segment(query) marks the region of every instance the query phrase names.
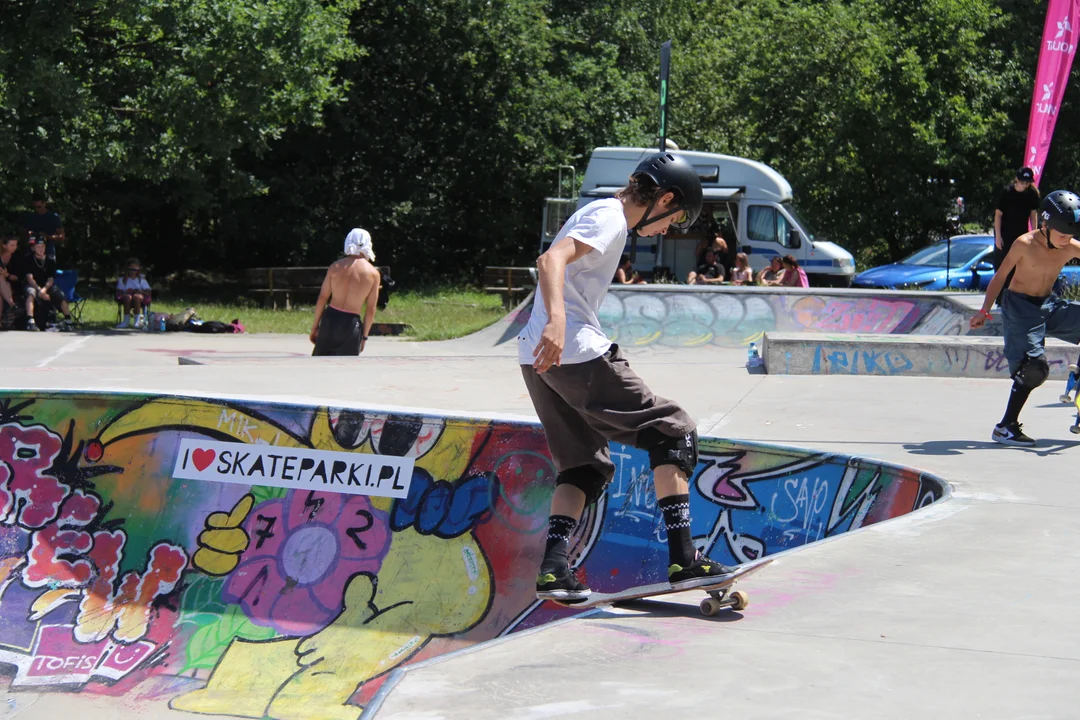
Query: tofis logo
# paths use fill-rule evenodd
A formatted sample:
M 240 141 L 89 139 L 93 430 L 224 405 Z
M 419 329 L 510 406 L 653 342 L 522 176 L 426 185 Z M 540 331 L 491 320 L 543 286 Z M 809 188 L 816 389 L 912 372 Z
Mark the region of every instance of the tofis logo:
M 173 478 L 297 489 L 326 491 L 346 494 L 406 498 L 412 477 L 413 463 L 412 458 L 361 453 L 335 452 L 184 438 L 178 445 Z

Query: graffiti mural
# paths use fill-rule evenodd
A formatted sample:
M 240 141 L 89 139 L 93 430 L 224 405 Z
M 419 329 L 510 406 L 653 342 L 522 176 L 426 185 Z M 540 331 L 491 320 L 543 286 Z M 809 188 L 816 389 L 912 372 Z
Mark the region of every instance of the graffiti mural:
M 599 312 L 600 323 L 612 340 L 628 347 L 685 348 L 713 345 L 734 347 L 760 341 L 767 331 L 943 335 L 963 335 L 969 332 L 967 319 L 972 312 L 947 298 L 874 292 L 861 295 L 853 293 L 829 294 L 825 291 L 808 293 L 788 292 L 663 291 L 611 288 Z M 978 334 L 1000 335 L 1000 326 L 991 324 Z
M 250 718 L 358 718 L 392 669 L 573 614 L 572 610 L 537 602 L 533 594 L 555 474 L 538 424 L 367 410 L 145 395 L 0 392 L 0 665 L 15 693 L 24 688 L 165 700 L 179 718 L 191 713 Z M 722 562 L 747 562 L 908 513 L 944 497 L 945 485 L 931 475 L 869 460 L 706 438 L 692 484 L 693 530 L 697 544 Z M 659 581 L 665 572 L 666 542 L 645 452 L 613 444 L 618 473 L 605 498 L 589 509 L 574 538 L 574 564 L 596 589 L 607 592 Z

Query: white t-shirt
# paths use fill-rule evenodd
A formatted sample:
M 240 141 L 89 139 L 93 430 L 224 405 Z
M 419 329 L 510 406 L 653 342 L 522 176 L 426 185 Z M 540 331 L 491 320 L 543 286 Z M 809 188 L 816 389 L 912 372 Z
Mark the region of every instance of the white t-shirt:
M 567 266 L 563 293 L 566 319 L 565 344 L 561 359 L 562 364 L 583 363 L 602 356 L 610 347 L 611 343 L 602 330 L 597 313 L 607 293 L 625 246 L 627 227 L 621 201 L 614 197 L 595 201 L 583 207 L 568 219 L 555 238 L 555 243 L 568 236 L 592 247 L 593 251 Z M 518 338 L 519 363 L 530 365 L 535 361 L 533 354 L 548 320 L 542 289 L 537 287 L 530 320 Z
M 144 276 L 140 275 L 135 279 L 125 275 L 119 279 L 116 288 L 117 292 L 128 292 L 149 291 L 150 288 Z

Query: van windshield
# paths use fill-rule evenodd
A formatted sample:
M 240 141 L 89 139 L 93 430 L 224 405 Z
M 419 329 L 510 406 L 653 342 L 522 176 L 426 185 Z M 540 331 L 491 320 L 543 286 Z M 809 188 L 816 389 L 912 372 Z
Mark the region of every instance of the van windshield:
M 781 205 L 787 213 L 803 231 L 810 241 L 815 240 L 816 234 L 804 218 L 796 212 L 794 207 L 790 202 L 786 202 Z

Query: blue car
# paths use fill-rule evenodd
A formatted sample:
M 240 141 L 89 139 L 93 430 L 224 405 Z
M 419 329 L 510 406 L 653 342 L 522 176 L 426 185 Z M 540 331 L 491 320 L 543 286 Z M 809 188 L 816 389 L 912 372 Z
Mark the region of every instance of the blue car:
M 899 262 L 870 269 L 856 275 L 852 282 L 852 287 L 877 288 L 904 290 L 943 290 L 946 286 L 946 261 L 948 257 L 948 288 L 985 291 L 994 274 L 992 263 L 993 235 L 960 235 L 951 237 L 951 249 L 946 241 L 939 241 L 916 252 Z M 1072 261 L 1062 269 L 1053 291 L 1060 293 L 1068 287 L 1080 287 L 1080 265 Z
M 873 268 L 857 274 L 852 281 L 852 287 L 897 289 L 902 290 L 941 290 L 945 288 L 948 273 L 948 287 L 971 290 L 985 290 L 994 274 L 994 270 L 991 262 L 994 240 L 992 235 L 959 235 L 951 238 L 951 249 L 946 241 L 939 241 L 916 252 L 897 263 Z M 947 258 L 949 267 L 946 273 L 946 262 Z

